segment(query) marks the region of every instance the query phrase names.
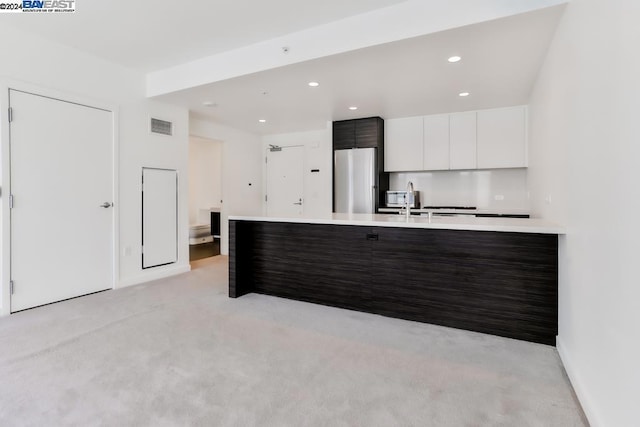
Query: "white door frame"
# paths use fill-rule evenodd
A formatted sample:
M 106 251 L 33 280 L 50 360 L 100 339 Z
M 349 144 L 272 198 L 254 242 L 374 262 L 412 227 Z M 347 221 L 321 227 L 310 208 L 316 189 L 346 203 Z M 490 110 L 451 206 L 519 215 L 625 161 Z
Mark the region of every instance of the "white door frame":
M 114 207 L 113 211 L 112 232 L 113 249 L 112 258 L 112 278 L 111 289 L 118 283 L 119 273 L 119 217 L 120 213 L 119 204 L 119 146 L 118 142 L 119 128 L 119 111 L 116 105 L 105 101 L 84 97 L 11 79 L 0 79 L 0 132 L 1 158 L 0 165 L 2 170 L 1 179 L 1 192 L 0 196 L 2 200 L 1 213 L 2 220 L 0 231 L 2 238 L 1 254 L 0 258 L 1 262 L 0 309 L 0 317 L 10 313 L 11 247 L 11 226 L 9 202 L 8 196 L 11 192 L 10 134 L 8 110 L 9 106 L 9 90 L 11 89 L 82 105 L 111 111 L 113 124 L 112 131 L 113 199 Z

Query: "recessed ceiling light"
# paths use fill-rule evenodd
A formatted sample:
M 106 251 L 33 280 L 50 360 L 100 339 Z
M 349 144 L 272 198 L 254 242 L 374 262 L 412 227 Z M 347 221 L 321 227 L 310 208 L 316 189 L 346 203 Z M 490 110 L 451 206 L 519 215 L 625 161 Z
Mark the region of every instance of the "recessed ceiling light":
M 468 92 L 463 92 L 459 93 L 459 96 L 462 97 L 466 97 L 470 95 L 470 93 Z
M 215 102 L 211 101 L 204 101 L 203 100 L 202 105 L 209 107 L 217 106 L 217 104 Z
M 351 106 L 350 105 L 349 110 L 356 110 L 359 108 L 356 106 Z
M 459 56 L 452 56 L 448 58 L 448 62 L 453 63 L 457 62 L 461 60 L 461 57 Z
M 307 84 L 311 87 L 318 87 L 319 85 L 319 83 L 315 81 L 312 81 Z
M 266 119 L 259 119 L 258 121 L 261 123 L 266 123 Z

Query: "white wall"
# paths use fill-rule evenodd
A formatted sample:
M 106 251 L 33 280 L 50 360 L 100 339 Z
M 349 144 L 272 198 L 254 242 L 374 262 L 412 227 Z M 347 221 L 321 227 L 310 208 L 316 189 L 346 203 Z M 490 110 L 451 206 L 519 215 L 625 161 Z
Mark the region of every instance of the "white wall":
M 281 134 L 267 135 L 262 138 L 262 156 L 265 157 L 269 144 L 277 145 L 281 147 L 303 145 L 305 151 L 304 188 L 303 198 L 304 202 L 303 209 L 303 215 L 308 216 L 321 215 L 331 213 L 332 209 L 332 188 L 333 184 L 332 171 L 332 124 L 328 121 L 327 128 L 319 130 Z M 266 192 L 266 167 L 263 161 L 263 192 Z M 263 212 L 267 212 L 263 197 Z M 319 172 L 311 172 L 312 169 L 319 169 Z
M 81 99 L 87 102 L 114 106 L 119 120 L 119 127 L 116 137 L 118 155 L 117 176 L 119 196 L 115 207 L 119 223 L 116 239 L 120 244 L 116 251 L 119 255 L 116 260 L 119 270 L 116 286 L 121 286 L 183 271 L 188 269 L 188 247 L 186 197 L 186 179 L 181 179 L 180 186 L 181 196 L 179 218 L 186 235 L 180 237 L 179 260 L 177 264 L 143 272 L 141 268 L 140 250 L 141 240 L 141 210 L 140 175 L 142 166 L 150 166 L 174 168 L 186 177 L 187 161 L 188 114 L 185 110 L 145 99 L 145 80 L 144 75 L 78 51 L 2 25 L 0 29 L 0 39 L 5 40 L 0 49 L 0 89 L 5 95 L 0 96 L 0 110 L 6 112 L 7 105 L 6 91 L 7 87 L 28 87 L 65 98 Z M 7 314 L 9 307 L 9 226 L 7 197 L 2 198 L 2 291 L 0 301 L 0 314 Z M 4 113 L 0 117 L 2 152 L 2 194 L 9 194 L 8 122 Z M 149 115 L 174 121 L 175 130 L 173 138 L 152 136 L 148 131 Z M 131 255 L 123 255 L 126 246 L 131 247 Z
M 119 213 L 120 219 L 120 286 L 135 284 L 176 273 L 189 271 L 188 233 L 188 113 L 186 109 L 163 104 L 150 100 L 143 99 L 120 107 L 119 181 L 120 205 Z M 142 232 L 141 217 L 142 205 L 141 192 L 141 172 L 143 167 L 174 169 L 178 170 L 178 263 L 145 270 L 141 269 L 141 236 Z M 149 119 L 151 117 L 172 121 L 174 126 L 174 133 L 172 137 L 149 133 Z
M 189 131 L 192 136 L 217 140 L 223 143 L 223 152 L 222 174 L 223 190 L 221 218 L 221 254 L 228 254 L 228 215 L 261 215 L 263 195 L 262 188 L 262 165 L 264 161 L 261 151 L 261 140 L 260 136 L 225 126 L 201 117 L 191 116 L 190 120 Z
M 640 284 L 637 265 L 640 252 L 640 167 L 640 151 L 638 117 L 640 110 L 640 51 L 637 44 L 640 39 L 640 3 L 629 0 L 573 0 L 567 7 L 532 94 L 530 105 L 531 135 L 529 171 L 533 210 L 546 218 L 566 224 L 567 234 L 560 244 L 559 325 L 558 350 L 592 426 L 637 426 L 639 421 L 638 400 L 640 393 Z M 544 201 L 551 194 L 551 204 Z
M 120 103 L 143 99 L 145 94 L 144 76 L 136 72 L 54 42 L 16 30 L 8 26 L 0 26 L 0 37 L 7 42 L 0 47 L 0 76 L 7 77 L 53 89 L 62 90 L 71 94 L 102 100 L 116 100 Z
M 189 224 L 203 224 L 210 222 L 209 208 L 221 208 L 222 202 L 222 156 L 223 142 L 191 136 L 189 140 Z
M 474 206 L 480 209 L 492 209 L 497 211 L 529 211 L 529 206 L 527 180 L 527 171 L 524 167 L 515 169 L 504 169 L 461 171 L 407 172 L 390 174 L 390 190 L 406 190 L 407 182 L 411 181 L 414 185 L 414 190 L 420 191 L 421 206 Z

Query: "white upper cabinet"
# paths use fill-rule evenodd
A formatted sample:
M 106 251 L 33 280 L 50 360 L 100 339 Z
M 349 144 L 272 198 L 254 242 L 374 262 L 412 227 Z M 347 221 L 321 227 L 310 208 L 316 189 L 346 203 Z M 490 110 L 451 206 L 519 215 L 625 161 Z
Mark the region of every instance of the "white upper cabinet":
M 424 116 L 424 139 L 423 170 L 445 170 L 449 169 L 449 114 Z
M 423 116 L 414 117 L 395 119 L 390 119 L 385 121 L 385 151 L 384 155 L 385 171 L 416 171 L 423 170 Z
M 449 114 L 449 169 L 455 170 L 458 169 L 477 169 L 476 132 L 476 112 L 467 112 L 463 113 Z
M 526 139 L 526 106 L 477 111 L 477 167 L 482 169 L 499 168 L 526 167 Z
M 527 167 L 527 106 L 514 107 L 486 110 L 385 120 L 385 171 L 392 172 L 408 171 L 461 170 L 510 168 Z

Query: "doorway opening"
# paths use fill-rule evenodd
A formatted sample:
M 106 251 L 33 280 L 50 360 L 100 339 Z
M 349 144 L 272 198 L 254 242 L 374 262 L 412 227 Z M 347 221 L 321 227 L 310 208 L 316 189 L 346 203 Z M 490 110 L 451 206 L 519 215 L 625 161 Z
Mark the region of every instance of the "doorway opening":
M 189 252 L 190 262 L 212 257 L 220 254 L 220 218 L 223 200 L 222 193 L 222 170 L 223 142 L 194 136 L 190 136 L 189 143 Z

